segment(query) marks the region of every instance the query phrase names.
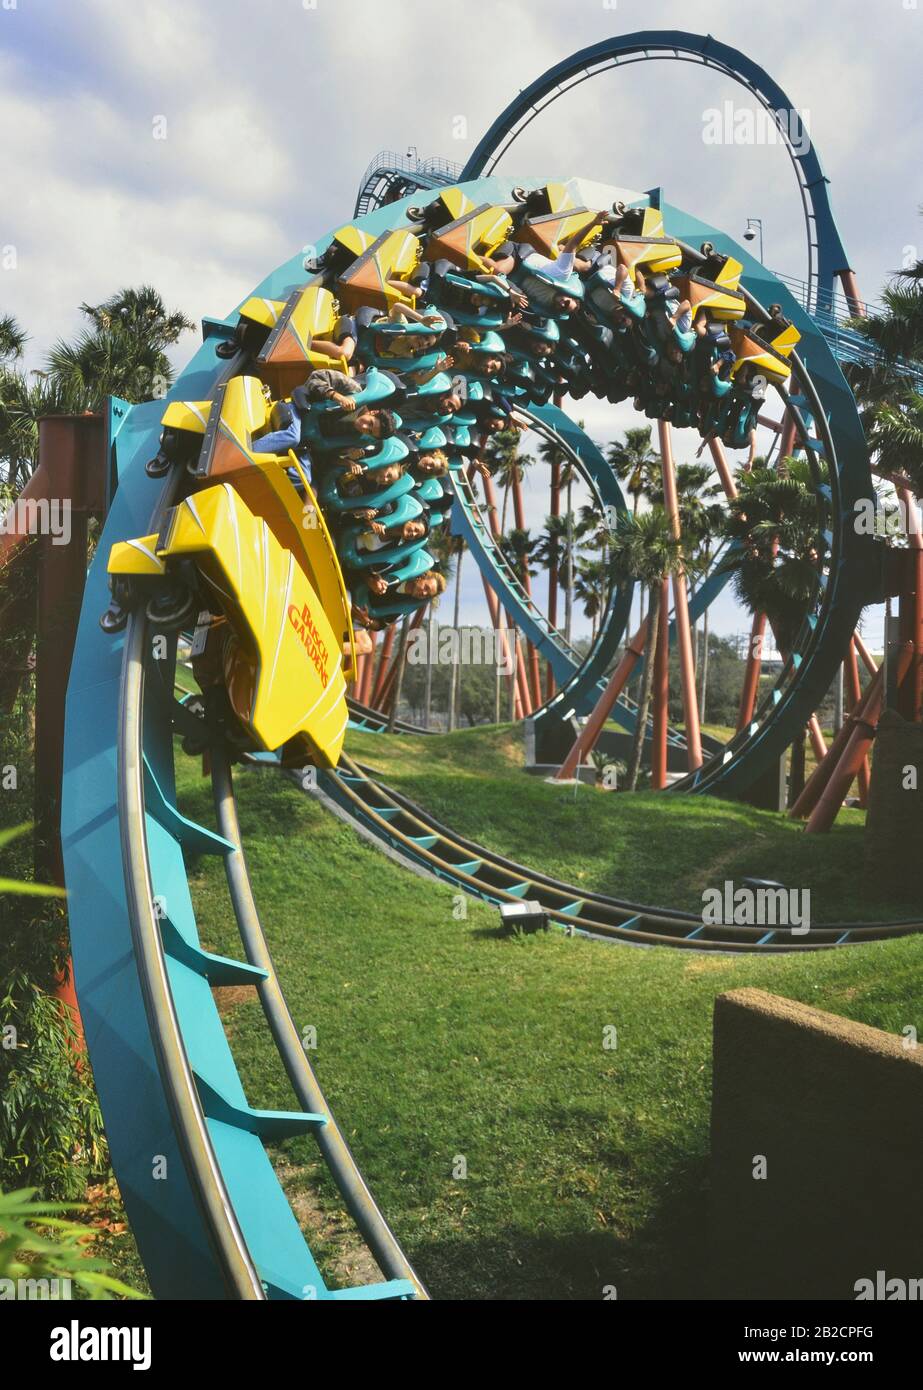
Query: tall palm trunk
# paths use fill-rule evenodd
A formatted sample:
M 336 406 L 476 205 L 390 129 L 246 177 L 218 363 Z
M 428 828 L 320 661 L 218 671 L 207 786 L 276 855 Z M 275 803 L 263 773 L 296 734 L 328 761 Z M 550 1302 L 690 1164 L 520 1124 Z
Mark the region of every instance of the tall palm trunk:
M 632 739 L 627 772 L 628 790 L 636 790 L 640 772 L 643 747 L 646 734 L 654 677 L 654 662 L 659 628 L 662 618 L 660 597 L 662 585 L 658 582 L 650 587 L 648 608 L 649 618 L 645 641 L 643 674 L 636 715 L 636 724 Z
M 408 629 L 410 622 L 410 615 L 405 615 L 401 625 L 399 645 L 396 661 L 396 675 L 387 727 L 389 732 L 394 732 L 401 697 L 404 674 L 406 663 Z
M 462 563 L 465 549 L 458 550 L 456 567 L 453 624 L 454 634 L 454 654 L 450 674 L 448 724 L 449 732 L 456 728 L 456 710 L 460 678 L 460 658 L 459 625 Z

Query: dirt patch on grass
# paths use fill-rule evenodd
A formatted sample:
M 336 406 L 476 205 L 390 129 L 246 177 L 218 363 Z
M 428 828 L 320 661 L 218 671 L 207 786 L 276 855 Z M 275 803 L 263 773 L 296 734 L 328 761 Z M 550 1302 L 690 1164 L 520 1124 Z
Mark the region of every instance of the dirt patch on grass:
M 327 1212 L 305 1181 L 305 1169 L 276 1160 L 275 1170 L 306 1240 L 317 1258 L 326 1282 L 334 1288 L 381 1282 L 384 1276 L 348 1214 L 342 1210 Z
M 737 957 L 723 954 L 707 955 L 702 954 L 687 962 L 683 971 L 684 976 L 691 977 L 733 968 L 737 962 Z
M 256 997 L 253 987 L 248 985 L 232 985 L 232 986 L 213 987 L 213 994 L 219 1015 L 222 1019 L 226 1018 L 242 1005 L 251 1001 Z

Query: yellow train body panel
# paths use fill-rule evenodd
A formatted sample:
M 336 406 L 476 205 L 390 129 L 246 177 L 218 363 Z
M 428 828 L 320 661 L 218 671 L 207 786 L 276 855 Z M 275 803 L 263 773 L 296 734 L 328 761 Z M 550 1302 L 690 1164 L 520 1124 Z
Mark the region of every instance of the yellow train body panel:
M 189 401 L 174 401 L 169 403 L 161 419 L 161 425 L 166 428 L 204 435 L 207 427 L 212 403 L 208 401 L 193 402 Z
M 233 486 L 253 514 L 264 519 L 281 545 L 291 551 L 308 577 L 341 644 L 349 643 L 350 656 L 347 679 L 355 678 L 354 636 L 346 587 L 330 533 L 310 485 L 294 451 L 284 456 L 252 452 L 253 434 L 268 421 L 269 408 L 258 377 L 234 377 L 227 383 L 206 477 L 207 483 L 226 482 Z M 285 470 L 290 466 L 298 471 L 305 496 L 300 498 Z
M 299 471 L 305 493 L 304 499 L 298 499 L 287 479 L 288 491 L 300 505 L 302 543 L 307 556 L 309 576 L 333 631 L 341 635 L 341 644 L 348 647 L 349 656 L 342 670 L 347 683 L 356 679 L 358 673 L 355 640 L 351 614 L 351 605 L 333 539 L 315 495 L 295 454 L 291 451 L 288 462 Z
M 313 338 L 327 337 L 333 333 L 337 318 L 337 308 L 336 301 L 331 291 L 319 285 L 311 285 L 302 291 L 286 324 L 286 343 L 291 339 L 305 357 L 309 359 L 310 345 Z
M 270 329 L 276 326 L 285 309 L 285 301 L 279 301 L 257 296 L 251 296 L 241 307 L 239 312 L 241 317 Z
M 745 330 L 731 326 L 728 331 L 737 359 L 731 371 L 734 377 L 744 364 L 751 365 L 774 382 L 783 382 L 791 376 L 791 367 L 787 359 L 800 339 L 800 333 L 792 324 L 785 324 L 769 341 L 769 345 Z M 774 332 L 772 323 L 764 326 L 765 333 Z
M 682 248 L 666 234 L 661 209 L 648 207 L 643 210 L 639 231 L 621 232 L 604 236 L 604 244 L 614 246 L 618 261 L 628 269 L 632 282 L 636 284 L 636 274 L 638 269 L 648 273 L 666 274 L 682 265 Z
M 682 263 L 682 252 L 680 247 L 666 238 L 662 240 L 653 240 L 629 236 L 621 237 L 616 242 L 619 263 L 625 265 L 629 272 L 632 282 L 636 282 L 636 275 L 638 268 L 647 273 L 665 274 L 679 267 Z
M 777 351 L 788 357 L 801 338 L 800 333 L 794 325 L 789 323 L 771 338 L 772 347 Z
M 192 495 L 174 509 L 157 552 L 164 558 L 195 557 L 196 567 L 214 596 L 215 605 L 228 617 L 237 640 L 226 667 L 228 691 L 235 713 L 263 749 L 275 751 L 294 740 L 302 741 L 320 766 L 335 767 L 342 747 L 347 719 L 340 642 L 306 573 L 296 562 L 294 554 L 279 542 L 264 518 L 253 514 L 235 488 L 224 482 Z
M 228 381 L 225 389 L 214 447 L 213 458 L 224 461 L 229 454 L 233 456 L 239 452 L 249 456 L 253 436 L 267 425 L 271 411 L 263 392 L 262 384 L 259 378 L 251 376 L 236 376 Z
M 428 205 L 428 209 L 433 209 L 433 202 L 445 210 L 447 221 L 455 221 L 475 209 L 475 203 L 460 188 L 451 187 L 440 190 L 438 197 Z
M 274 398 L 283 399 L 313 370 L 328 368 L 349 371 L 348 364 L 341 358 L 331 356 L 314 348 L 315 341 L 331 339 L 334 333 L 338 314 L 337 302 L 330 290 L 317 283 L 311 283 L 291 295 L 257 358 L 262 378 L 270 385 Z
M 339 301 L 346 312 L 352 312 L 365 305 L 388 311 L 395 304 L 413 304 L 413 296 L 403 293 L 388 281 L 406 280 L 418 264 L 420 253 L 420 242 L 415 234 L 407 230 L 395 230 L 384 234 L 368 246 L 338 278 L 337 287 Z
M 513 229 L 513 220 L 506 208 L 484 204 L 466 213 L 430 235 L 425 254 L 427 260 L 434 261 L 445 258 L 463 270 L 475 270 L 482 273 L 489 272 L 491 268 L 483 259 L 508 239 Z
M 370 233 L 359 228 L 354 224 L 346 224 L 333 233 L 330 239 L 332 246 L 337 246 L 347 251 L 356 257 L 360 256 L 372 245 L 376 238 Z
M 561 244 L 584 226 L 587 232 L 578 244 L 581 249 L 598 234 L 599 226 L 595 219 L 596 213 L 586 208 L 578 208 L 573 210 L 557 211 L 530 218 L 520 230 L 518 238 L 545 256 L 556 257 L 559 253 Z
M 165 572 L 166 567 L 163 558 L 156 553 L 158 534 L 154 534 L 113 544 L 107 565 L 107 572 L 111 574 L 144 577 L 161 577 Z
M 728 255 L 723 264 L 714 277 L 714 283 L 729 291 L 738 291 L 743 268 L 742 263 Z
M 267 424 L 270 411 L 258 377 L 234 377 L 229 380 L 222 395 L 220 413 L 200 478 L 206 492 L 215 493 L 216 487 L 229 486 L 239 498 L 247 515 L 266 527 L 279 553 L 289 554 L 315 598 L 310 612 L 322 613 L 341 680 L 355 680 L 357 673 L 355 642 L 349 597 L 333 541 L 315 495 L 294 452 L 282 456 L 252 452 L 253 436 Z M 167 551 L 157 545 L 158 536 L 147 536 L 115 544 L 109 556 L 109 573 L 141 578 L 163 577 Z M 290 467 L 298 472 L 304 496 L 299 495 L 286 471 Z M 190 497 L 190 515 L 201 512 L 198 501 L 204 494 L 201 490 Z M 240 688 L 246 661 L 239 655 L 234 678 Z M 299 593 L 304 587 L 299 577 L 296 588 Z M 236 628 L 233 613 L 227 615 Z M 182 403 L 172 403 L 172 412 Z M 260 727 L 268 727 L 264 718 Z
M 547 201 L 550 213 L 560 212 L 573 207 L 573 200 L 564 183 L 551 181 L 541 189 Z
M 722 322 L 727 322 L 742 318 L 746 312 L 746 302 L 742 294 L 694 276 L 681 276 L 675 278 L 674 283 L 680 291 L 681 295 L 689 300 L 694 314 L 700 310 L 706 310 L 712 319 Z

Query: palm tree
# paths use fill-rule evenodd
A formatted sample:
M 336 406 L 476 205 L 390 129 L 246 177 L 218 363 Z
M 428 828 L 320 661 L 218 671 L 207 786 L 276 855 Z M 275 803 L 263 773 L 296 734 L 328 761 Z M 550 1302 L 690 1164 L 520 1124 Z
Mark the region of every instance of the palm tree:
M 711 466 L 703 464 L 680 464 L 675 469 L 677 504 L 684 555 L 684 569 L 690 578 L 700 578 L 710 569 L 715 532 L 723 523 L 724 509 L 716 500 L 724 495 L 722 489 L 712 481 L 713 471 Z M 700 717 L 705 697 L 707 674 L 708 612 L 706 608 L 703 619 L 705 649 L 700 670 L 702 693 L 699 702 Z M 654 504 L 665 505 L 662 475 L 649 483 L 648 494 Z M 698 667 L 698 635 L 693 625 L 692 640 L 694 666 Z
M 568 465 L 568 454 L 555 443 L 554 439 L 541 437 L 538 447 L 539 459 L 550 468 L 550 517 L 560 516 L 561 470 Z M 544 551 L 544 556 L 540 561 L 548 573 L 548 598 L 547 617 L 552 630 L 557 628 L 557 605 L 559 581 L 559 553 L 555 544 L 549 544 Z M 547 670 L 546 695 L 549 699 L 554 690 L 552 670 L 549 662 Z
M 505 533 L 508 502 L 512 491 L 514 498 L 514 509 L 517 525 L 521 525 L 522 498 L 520 489 L 525 469 L 532 462 L 530 457 L 519 453 L 521 438 L 518 430 L 502 430 L 490 437 L 484 451 L 485 460 L 495 480 L 503 489 L 503 501 L 500 527 L 501 533 Z
M 0 367 L 21 360 L 28 335 L 19 324 L 13 314 L 0 315 Z
M 125 287 L 98 306 L 92 306 L 86 303 L 81 304 L 80 310 L 99 331 L 107 331 L 119 326 L 135 337 L 162 351 L 176 343 L 185 331 L 193 329 L 195 325 L 180 310 L 168 312 L 159 293 L 151 286 Z
M 537 543 L 532 538 L 528 529 L 516 527 L 501 540 L 499 548 L 521 584 L 525 587 L 529 578 L 536 573 L 532 565 Z
M 884 312 L 852 320 L 849 326 L 868 340 L 878 355 L 871 364 L 855 363 L 846 368 L 847 377 L 862 409 L 863 422 L 871 451 L 877 453 L 881 471 L 899 478 L 904 476 L 918 496 L 923 492 L 923 398 L 911 370 L 912 364 L 923 361 L 923 260 L 918 259 L 914 265 L 898 272 L 882 294 Z
M 533 558 L 551 573 L 552 567 L 556 577 L 560 576 L 565 592 L 565 637 L 569 640 L 572 615 L 573 583 L 573 572 L 575 567 L 574 542 L 576 529 L 572 515 L 569 511 L 566 515 L 550 515 L 546 517 L 544 533 L 537 540 Z
M 655 505 L 636 516 L 620 516 L 612 534 L 610 564 L 613 581 L 621 583 L 638 582 L 648 590 L 648 619 L 645 643 L 643 672 L 627 772 L 628 789 L 634 791 L 637 787 L 652 695 L 655 655 L 661 622 L 666 620 L 661 603 L 663 582 L 683 564 L 680 542 L 674 537 L 670 518 L 662 507 Z
M 627 429 L 623 440 L 610 443 L 607 450 L 607 459 L 620 481 L 624 482 L 632 496 L 632 514 L 637 514 L 640 497 L 660 479 L 661 469 L 660 454 L 651 446 L 652 426 Z
M 158 293 L 150 285 L 122 290 L 97 307 L 82 303 L 81 311 L 91 324 L 72 342 L 59 341 L 48 354 L 48 376 L 65 389 L 88 393 L 93 409 L 100 409 L 108 395 L 115 395 L 132 402 L 151 399 L 164 394 L 173 379 L 173 371 L 166 349 L 174 345 L 184 332 L 195 326 L 180 311 L 168 311 Z
M 608 559 L 582 557 L 578 560 L 575 584 L 575 596 L 582 602 L 585 615 L 591 620 L 592 627 L 591 640 L 595 642 L 598 620 L 606 605 L 608 589 Z
M 739 494 L 730 501 L 722 529 L 726 539 L 740 543 L 721 562 L 720 570 L 733 574 L 737 596 L 752 614 L 765 612 L 782 653 L 790 653 L 818 591 L 817 559 L 820 548 L 820 521 L 811 471 L 806 459 L 788 458 L 781 462 L 779 472 L 761 465 L 739 475 Z
M 659 453 L 652 446 L 652 426 L 638 426 L 626 430 L 623 441 L 613 441 L 608 447 L 606 458 L 620 480 L 625 483 L 632 498 L 632 514 L 637 515 L 641 500 L 661 478 L 662 465 Z M 639 585 L 639 604 L 638 625 L 644 622 L 644 587 Z
M 578 541 L 587 542 L 601 560 L 603 565 L 603 607 L 608 597 L 608 563 L 611 522 L 595 498 L 589 504 L 581 505 L 576 525 L 576 537 Z M 577 563 L 578 573 L 582 562 L 579 557 Z M 579 598 L 579 586 L 574 585 Z
M 37 459 L 39 419 L 52 414 L 78 414 L 102 409 L 109 394 L 134 402 L 162 396 L 173 379 L 173 369 L 166 352 L 194 324 L 178 311 L 168 312 L 156 291 L 148 286 L 124 289 L 99 306 L 80 305 L 91 326 L 70 343 L 60 341 L 47 356 L 46 369 L 26 374 L 18 366 L 27 336 L 12 315 L 0 317 L 0 463 L 4 465 L 5 481 L 17 491 L 32 473 Z

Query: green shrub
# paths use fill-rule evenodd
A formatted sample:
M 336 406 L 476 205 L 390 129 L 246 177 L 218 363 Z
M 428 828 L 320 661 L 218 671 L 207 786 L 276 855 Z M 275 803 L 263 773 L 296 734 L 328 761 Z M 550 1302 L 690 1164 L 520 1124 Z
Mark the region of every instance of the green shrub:
M 11 867 L 19 872 L 19 880 L 0 878 L 3 930 L 0 934 L 0 1187 L 17 1187 L 30 1182 L 48 1197 L 69 1199 L 83 1195 L 87 1181 L 105 1167 L 106 1153 L 101 1116 L 89 1066 L 78 1048 L 73 1021 L 54 993 L 61 971 L 66 968 L 66 916 L 58 892 L 21 879 L 26 867 L 21 856 Z M 15 831 L 0 832 L 0 849 L 20 841 L 24 826 Z
M 34 1188 L 0 1194 L 0 1297 L 10 1296 L 9 1286 L 1 1281 L 28 1281 L 29 1291 L 21 1295 L 27 1297 L 49 1297 L 47 1289 L 42 1292 L 36 1281 L 69 1281 L 71 1287 L 59 1287 L 58 1296 L 85 1297 L 98 1300 L 115 1297 L 140 1298 L 144 1296 L 112 1276 L 108 1262 L 88 1249 L 87 1244 L 94 1236 L 93 1230 L 63 1216 L 63 1211 L 83 1208 L 35 1200 Z

